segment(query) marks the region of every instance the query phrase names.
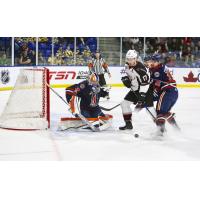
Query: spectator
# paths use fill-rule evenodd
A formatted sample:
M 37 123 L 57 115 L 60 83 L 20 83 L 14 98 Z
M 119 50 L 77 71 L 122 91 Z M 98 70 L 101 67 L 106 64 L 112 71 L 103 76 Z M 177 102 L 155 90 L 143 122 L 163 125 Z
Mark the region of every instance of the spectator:
M 168 52 L 168 48 L 167 41 L 163 41 L 163 39 L 158 45 L 156 50 L 155 53 L 161 54 L 163 58 L 166 57 L 166 53 Z
M 35 64 L 34 60 L 34 56 L 35 54 L 31 49 L 30 52 L 27 46 L 28 45 L 23 45 L 22 47 L 22 51 L 20 55 L 19 61 L 19 65 L 27 65 L 31 66 Z
M 186 49 L 183 49 L 182 57 L 183 57 L 185 64 L 188 64 L 189 60 L 189 58 L 192 63 L 194 60 L 194 55 L 192 54 L 192 50 L 190 45 L 188 45 L 184 48 Z
M 146 54 L 150 54 L 150 55 L 156 52 L 155 51 L 155 50 L 153 46 L 151 45 L 149 40 L 147 40 L 145 44 L 146 45 L 145 48 L 146 52 L 145 50 Z
M 64 64 L 67 65 L 72 65 L 72 60 L 74 63 L 74 53 L 70 48 L 70 44 L 65 51 L 63 53 Z
M 54 64 L 59 65 L 63 65 L 64 63 L 63 57 L 62 54 L 57 54 L 56 57 L 56 63 Z
M 38 40 L 38 42 L 45 43 L 43 42 L 48 42 L 48 38 L 46 37 L 39 37 Z
M 74 54 L 72 50 L 71 51 L 70 46 L 68 46 L 66 50 L 64 52 L 64 56 L 68 58 L 73 58 Z
M 76 55 L 76 65 L 81 66 L 85 65 L 84 64 L 84 62 L 81 52 L 79 50 L 77 50 Z
M 50 55 L 47 61 L 48 64 L 51 65 L 56 65 L 57 63 L 57 59 L 54 55 L 53 57 L 51 56 Z
M 92 60 L 92 54 L 88 46 L 86 46 L 86 49 L 82 52 L 82 56 L 84 60 L 85 64 L 86 64 Z
M 64 52 L 63 51 L 63 47 L 59 47 L 58 52 L 57 50 L 56 56 L 58 56 L 62 57 Z
M 194 56 L 195 60 L 199 58 L 199 53 L 198 46 L 195 46 L 192 51 L 192 53 Z
M 178 50 L 178 46 L 177 39 L 175 38 L 171 38 L 167 41 L 170 41 L 168 43 L 169 51 L 174 52 Z
M 168 46 L 169 48 L 168 50 L 169 52 L 173 52 L 173 55 L 175 59 L 179 59 L 180 61 L 182 48 L 181 42 L 181 38 L 169 38 Z
M 38 57 L 38 64 L 41 65 L 45 65 L 46 64 L 46 60 L 43 56 L 41 52 L 39 52 Z
M 9 60 L 8 61 L 7 56 L 5 52 L 0 52 L 0 66 L 6 66 L 10 65 Z
M 123 41 L 123 52 L 125 52 L 130 49 L 135 49 L 137 52 L 142 53 L 143 51 L 143 47 L 144 49 L 143 44 L 144 41 L 143 38 L 135 37 L 124 37 L 122 43 Z
M 139 47 L 138 48 L 139 38 L 137 38 L 133 37 L 135 38 L 130 38 L 129 41 L 131 48 L 132 49 L 136 49 L 134 50 L 138 51 Z
M 200 41 L 198 41 L 196 45 L 199 51 L 200 51 Z
M 184 45 L 191 45 L 192 39 L 190 37 L 186 37 L 182 39 Z
M 158 38 L 152 37 L 148 38 L 146 38 L 146 41 L 149 41 L 149 44 L 155 48 L 158 43 Z
M 64 64 L 64 60 L 65 56 L 63 51 L 63 47 L 60 47 L 57 52 L 56 55 L 56 61 L 55 59 L 56 63 L 54 64 L 59 65 L 63 65 Z

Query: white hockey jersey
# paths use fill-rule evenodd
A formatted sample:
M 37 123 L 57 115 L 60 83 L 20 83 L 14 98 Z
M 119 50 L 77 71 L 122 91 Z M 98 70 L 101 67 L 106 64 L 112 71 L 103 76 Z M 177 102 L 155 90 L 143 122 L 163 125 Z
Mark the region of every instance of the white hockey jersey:
M 150 74 L 149 69 L 145 67 L 142 63 L 138 62 L 137 63 L 134 67 L 130 67 L 126 62 L 125 67 L 125 72 L 129 78 L 131 82 L 131 89 L 134 91 L 138 91 L 140 94 L 141 92 L 146 93 L 149 87 L 150 81 Z

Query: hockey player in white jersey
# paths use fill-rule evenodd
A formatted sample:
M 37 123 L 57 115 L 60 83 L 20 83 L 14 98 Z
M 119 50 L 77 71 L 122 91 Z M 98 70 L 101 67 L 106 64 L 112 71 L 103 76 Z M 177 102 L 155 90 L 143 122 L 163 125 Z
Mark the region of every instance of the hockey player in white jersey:
M 153 105 L 153 98 L 150 85 L 150 74 L 148 68 L 145 67 L 142 63 L 138 61 L 138 55 L 136 51 L 134 50 L 129 50 L 126 55 L 126 59 L 125 70 L 126 76 L 122 77 L 122 81 L 125 86 L 131 89 L 127 94 L 121 104 L 122 112 L 125 123 L 125 126 L 119 127 L 120 130 L 133 129 L 132 120 L 132 111 L 130 106 L 133 104 L 138 108 L 142 108 L 146 106 L 148 107 L 152 107 Z

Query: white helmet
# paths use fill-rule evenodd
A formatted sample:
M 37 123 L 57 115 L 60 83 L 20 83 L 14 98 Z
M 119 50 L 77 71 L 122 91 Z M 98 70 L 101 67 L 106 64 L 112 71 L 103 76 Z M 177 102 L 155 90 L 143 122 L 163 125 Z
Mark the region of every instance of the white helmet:
M 138 57 L 138 55 L 136 51 L 134 50 L 129 50 L 126 54 L 126 59 L 133 59 Z

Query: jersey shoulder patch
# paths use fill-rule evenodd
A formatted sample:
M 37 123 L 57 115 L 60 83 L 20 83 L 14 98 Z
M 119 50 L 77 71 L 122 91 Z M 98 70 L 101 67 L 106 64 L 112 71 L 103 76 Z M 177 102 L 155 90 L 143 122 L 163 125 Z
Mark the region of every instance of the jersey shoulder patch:
M 85 89 L 87 86 L 87 81 L 84 81 L 82 82 L 78 84 L 77 83 L 77 87 L 81 90 Z
M 84 89 L 85 88 L 85 84 L 81 83 L 80 85 L 80 89 Z

